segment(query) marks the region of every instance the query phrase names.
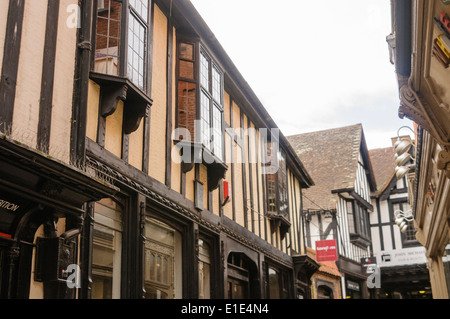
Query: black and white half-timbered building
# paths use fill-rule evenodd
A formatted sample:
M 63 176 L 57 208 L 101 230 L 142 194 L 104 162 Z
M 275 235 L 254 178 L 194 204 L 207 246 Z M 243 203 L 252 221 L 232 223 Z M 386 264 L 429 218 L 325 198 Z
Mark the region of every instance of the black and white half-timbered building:
M 335 240 L 337 253 L 336 264 L 342 277 L 340 285 L 342 298 L 370 298 L 371 294 L 367 286 L 368 275 L 363 272 L 361 262 L 362 258 L 372 256 L 369 217 L 374 210 L 371 200 L 371 194 L 376 188 L 375 177 L 365 139 L 362 124 L 355 124 L 350 126 L 289 136 L 288 139 L 314 180 L 315 186 L 304 190 L 303 215 L 306 245 L 317 251 L 317 243 L 326 240 Z
M 137 298 L 165 299 L 208 298 L 310 298 L 310 277 L 319 266 L 306 253 L 301 212 L 303 208 L 302 192 L 315 184 L 302 162 L 189 0 L 2 0 L 0 8 L 0 298 L 78 298 L 82 299 Z

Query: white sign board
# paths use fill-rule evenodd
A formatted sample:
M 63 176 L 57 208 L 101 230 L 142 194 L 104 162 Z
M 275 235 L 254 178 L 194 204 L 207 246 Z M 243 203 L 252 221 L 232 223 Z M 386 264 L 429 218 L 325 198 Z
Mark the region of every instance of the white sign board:
M 418 264 L 424 264 L 428 261 L 425 254 L 425 248 L 421 246 L 415 247 L 399 249 L 387 251 L 382 251 L 377 254 L 377 263 L 379 267 L 386 267 L 407 265 Z

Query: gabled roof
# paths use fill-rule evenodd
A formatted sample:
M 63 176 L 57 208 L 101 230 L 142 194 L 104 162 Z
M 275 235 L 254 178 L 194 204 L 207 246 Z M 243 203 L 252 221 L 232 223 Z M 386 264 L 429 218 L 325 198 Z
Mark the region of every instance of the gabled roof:
M 287 137 L 292 146 L 315 182 L 315 186 L 305 191 L 305 209 L 336 209 L 336 196 L 332 195 L 332 191 L 354 189 L 359 155 L 361 152 L 364 163 L 369 173 L 368 180 L 372 191 L 376 191 L 376 185 L 361 123 L 356 125 L 314 132 L 296 135 Z
M 369 151 L 370 156 L 377 183 L 377 187 L 376 196 L 381 195 L 386 189 L 391 182 L 395 175 L 395 166 L 394 147 L 389 147 L 385 148 L 374 149 Z

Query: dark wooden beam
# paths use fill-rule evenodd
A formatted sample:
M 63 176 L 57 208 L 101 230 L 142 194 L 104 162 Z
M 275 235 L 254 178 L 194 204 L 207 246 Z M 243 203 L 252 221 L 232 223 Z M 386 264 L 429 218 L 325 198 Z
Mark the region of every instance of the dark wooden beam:
M 1 77 L 0 82 L 0 131 L 6 133 L 11 133 L 12 125 L 14 104 L 16 91 L 17 78 L 21 43 L 23 23 L 25 0 L 9 0 L 9 6 L 6 27 Z
M 56 54 L 57 34 L 59 18 L 59 13 L 60 1 L 49 1 L 47 7 L 46 31 L 45 36 L 43 67 L 42 72 L 41 91 L 39 111 L 39 117 L 37 137 L 37 149 L 48 154 L 49 151 L 52 116 L 53 102 L 54 76 L 56 60 Z

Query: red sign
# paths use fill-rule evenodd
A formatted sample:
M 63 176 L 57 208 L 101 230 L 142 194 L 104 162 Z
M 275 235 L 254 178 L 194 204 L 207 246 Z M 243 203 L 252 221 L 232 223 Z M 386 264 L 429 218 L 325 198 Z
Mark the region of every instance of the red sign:
M 5 234 L 0 232 L 0 235 L 1 237 L 12 238 L 12 236 L 8 234 Z
M 337 249 L 337 245 L 336 240 L 326 240 L 322 241 L 316 241 L 316 258 L 318 262 L 331 261 L 336 261 L 338 260 Z

